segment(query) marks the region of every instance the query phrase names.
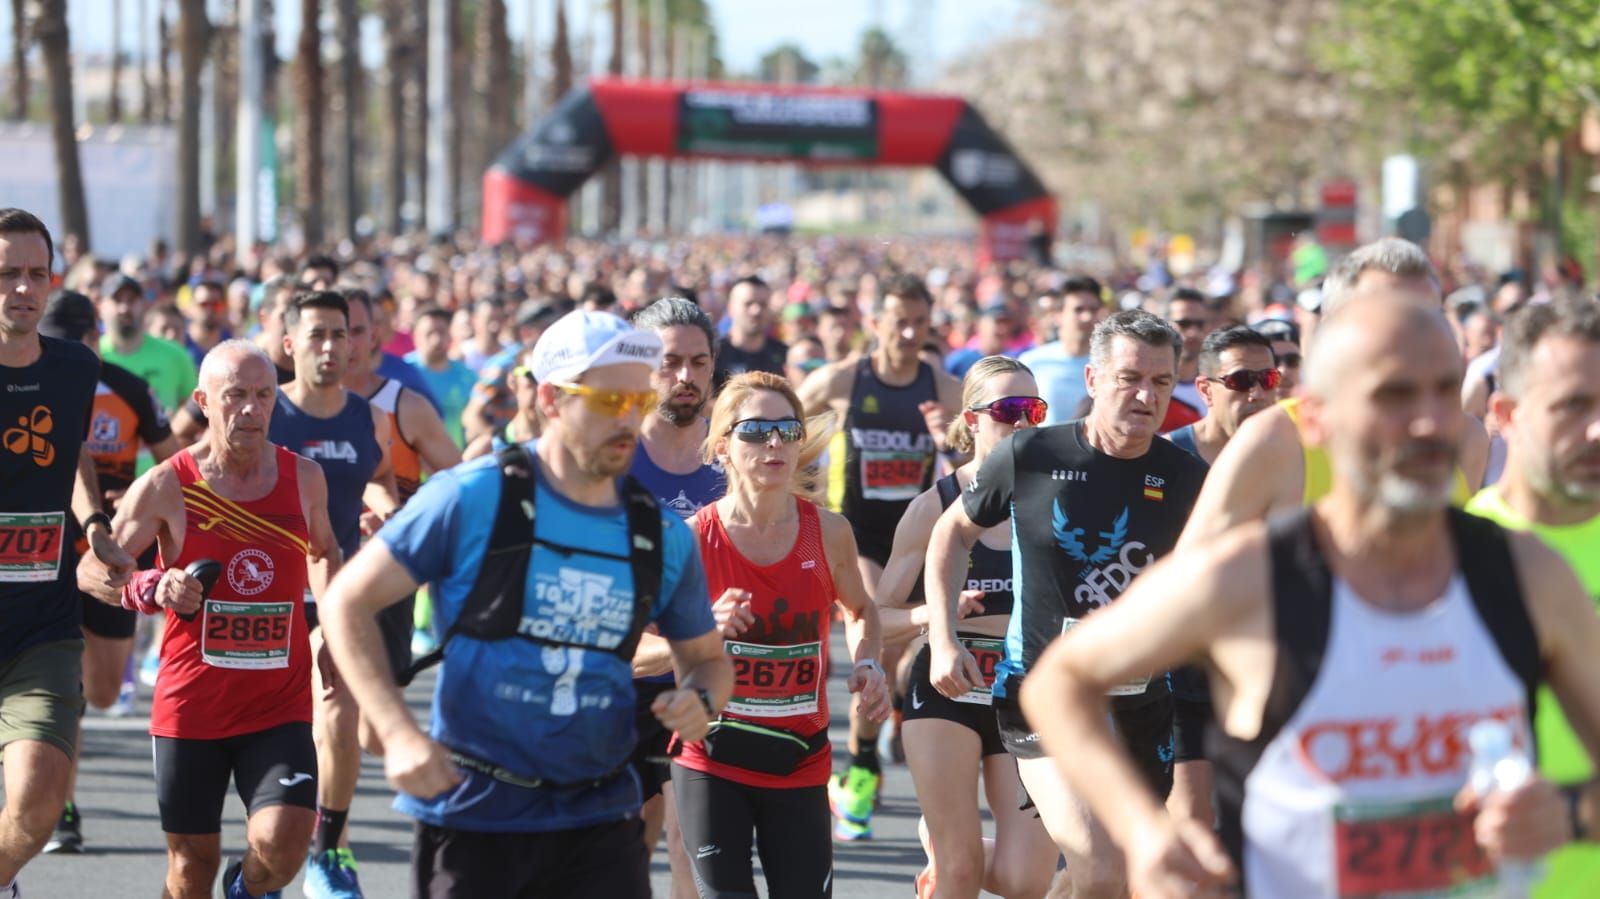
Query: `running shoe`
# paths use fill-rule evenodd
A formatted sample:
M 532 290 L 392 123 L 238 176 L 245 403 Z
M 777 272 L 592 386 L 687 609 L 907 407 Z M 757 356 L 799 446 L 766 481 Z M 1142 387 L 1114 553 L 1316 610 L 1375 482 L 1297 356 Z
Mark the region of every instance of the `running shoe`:
M 916 899 L 932 899 L 936 888 L 936 877 L 931 863 L 917 874 L 914 881 Z
M 158 647 L 152 647 L 152 651 L 146 653 L 139 669 L 139 680 L 145 687 L 154 688 L 157 682 L 160 661 Z
M 218 885 L 218 893 L 219 899 L 282 899 L 282 890 L 269 892 L 259 897 L 251 897 L 244 887 L 242 879 L 242 859 L 235 858 L 225 869 Z
M 837 818 L 835 824 L 833 835 L 835 840 L 843 842 L 851 842 L 868 840 L 872 839 L 872 831 L 870 825 L 863 825 L 855 823 L 843 818 Z
M 136 682 L 131 678 L 124 680 L 119 690 L 118 697 L 105 713 L 110 717 L 115 718 L 129 717 L 137 711 L 137 698 L 138 694 Z
M 438 644 L 432 634 L 422 629 L 415 629 L 411 639 L 411 651 L 414 656 L 421 656 L 429 654 L 437 648 Z
M 81 831 L 81 819 L 74 801 L 67 801 L 64 807 L 55 830 L 42 852 L 54 854 L 81 854 L 84 850 L 84 843 Z
M 357 876 L 357 864 L 352 851 L 348 849 L 331 849 L 319 854 L 314 854 L 306 861 L 303 894 L 310 899 L 363 899 L 363 895 Z
M 869 827 L 881 776 L 853 764 L 843 772 L 830 780 L 828 792 L 831 811 L 840 819 L 864 828 Z

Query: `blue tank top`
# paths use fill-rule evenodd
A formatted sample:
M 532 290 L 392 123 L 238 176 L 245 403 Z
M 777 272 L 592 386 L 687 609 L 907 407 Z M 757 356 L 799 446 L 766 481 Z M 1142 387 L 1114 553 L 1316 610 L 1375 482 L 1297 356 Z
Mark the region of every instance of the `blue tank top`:
M 297 406 L 280 389 L 269 429 L 269 440 L 318 463 L 323 471 L 328 486 L 328 510 L 331 527 L 347 561 L 359 548 L 361 538 L 359 520 L 363 506 L 362 493 L 381 461 L 382 453 L 375 436 L 373 419 L 368 402 L 363 398 L 346 390 L 345 407 L 331 419 L 312 416 Z
M 636 450 L 631 468 L 630 474 L 653 494 L 664 508 L 669 509 L 686 521 L 694 516 L 700 508 L 721 498 L 726 492 L 725 474 L 719 466 L 703 464 L 690 474 L 676 474 L 660 468 L 649 455 L 645 445 L 641 440 Z

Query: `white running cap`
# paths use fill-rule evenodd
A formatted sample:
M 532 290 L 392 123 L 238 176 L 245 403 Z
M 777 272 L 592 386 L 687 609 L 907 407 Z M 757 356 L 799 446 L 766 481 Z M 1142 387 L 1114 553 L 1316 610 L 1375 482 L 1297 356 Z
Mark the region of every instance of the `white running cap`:
M 574 381 L 589 369 L 615 364 L 634 363 L 645 365 L 653 369 L 659 366 L 663 350 L 662 340 L 655 331 L 635 329 L 622 319 L 612 314 L 597 311 L 575 310 L 557 320 L 541 335 L 534 348 L 531 365 L 534 378 L 541 383 Z

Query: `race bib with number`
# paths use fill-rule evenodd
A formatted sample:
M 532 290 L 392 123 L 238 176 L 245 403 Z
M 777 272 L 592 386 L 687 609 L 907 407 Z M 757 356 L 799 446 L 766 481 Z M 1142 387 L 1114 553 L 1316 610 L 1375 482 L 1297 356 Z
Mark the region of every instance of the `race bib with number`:
M 289 641 L 293 612 L 293 603 L 241 603 L 207 599 L 204 604 L 201 647 L 202 661 L 215 667 L 237 669 L 285 669 L 289 663 Z
M 890 501 L 904 501 L 914 499 L 923 489 L 922 485 L 929 458 L 923 454 L 876 450 L 861 450 L 861 475 L 862 497 L 867 500 Z
M 1458 895 L 1495 880 L 1493 865 L 1474 838 L 1471 818 L 1453 811 L 1451 797 L 1411 802 L 1345 804 L 1334 806 L 1335 864 L 1339 897 L 1412 897 Z
M 992 705 L 992 688 L 996 678 L 996 667 L 1004 656 L 1004 642 L 1002 638 L 995 638 L 958 635 L 958 642 L 970 652 L 976 661 L 983 679 L 982 685 L 957 697 L 952 701 L 971 704 Z
M 821 681 L 821 642 L 779 646 L 730 641 L 726 642 L 726 650 L 734 665 L 735 681 L 733 696 L 723 711 L 752 718 L 777 718 L 815 714 L 818 710 L 818 694 Z
M 55 581 L 59 574 L 65 519 L 65 512 L 13 513 L 0 514 L 0 582 L 44 582 Z
M 1147 675 L 1142 677 L 1137 677 L 1116 686 L 1107 691 L 1106 696 L 1125 696 L 1142 695 L 1146 690 L 1150 681 L 1151 677 Z M 1080 621 L 1071 617 L 1063 619 L 1062 634 L 1064 634 Z

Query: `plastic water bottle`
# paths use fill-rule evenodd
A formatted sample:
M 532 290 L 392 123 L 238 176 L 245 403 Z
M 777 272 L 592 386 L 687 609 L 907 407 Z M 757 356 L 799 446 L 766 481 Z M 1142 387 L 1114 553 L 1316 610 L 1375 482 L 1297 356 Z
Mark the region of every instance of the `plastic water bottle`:
M 1516 789 L 1534 776 L 1533 765 L 1527 753 L 1516 745 L 1511 727 L 1503 721 L 1488 718 L 1474 724 L 1467 733 L 1472 756 L 1470 781 L 1475 793 L 1484 797 L 1494 792 Z M 1508 860 L 1501 861 L 1498 867 L 1499 895 L 1505 899 L 1526 899 L 1542 876 L 1544 866 L 1542 860 Z

